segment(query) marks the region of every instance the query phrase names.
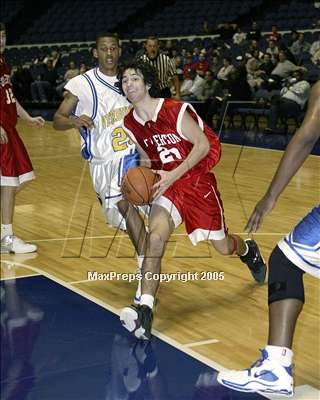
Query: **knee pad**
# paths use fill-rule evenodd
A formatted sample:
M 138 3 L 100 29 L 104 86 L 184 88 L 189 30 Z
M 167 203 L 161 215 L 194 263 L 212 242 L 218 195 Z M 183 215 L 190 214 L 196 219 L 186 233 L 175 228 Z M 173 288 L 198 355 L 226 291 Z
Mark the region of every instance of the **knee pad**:
M 304 271 L 291 262 L 281 251 L 277 245 L 271 254 L 269 261 L 268 295 L 268 305 L 276 301 L 288 299 L 298 299 L 304 303 L 305 298 L 304 295 L 304 290 L 303 277 Z

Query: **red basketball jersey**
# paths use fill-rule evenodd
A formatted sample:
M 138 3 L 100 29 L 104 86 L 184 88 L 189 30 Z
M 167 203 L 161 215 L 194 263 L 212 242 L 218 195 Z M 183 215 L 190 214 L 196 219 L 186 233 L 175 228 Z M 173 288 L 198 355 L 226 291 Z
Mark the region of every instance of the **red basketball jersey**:
M 16 101 L 13 93 L 11 80 L 10 77 L 10 68 L 6 63 L 3 56 L 0 56 L 0 99 L 1 103 L 0 122 L 4 128 L 15 127 L 17 122 L 17 116 Z
M 144 121 L 137 115 L 133 109 L 124 117 L 124 127 L 127 132 L 142 148 L 151 160 L 151 168 L 158 170 L 164 170 L 169 171 L 174 169 L 186 159 L 192 148 L 193 144 L 182 135 L 181 124 L 183 115 L 186 110 L 197 123 L 208 139 L 210 144 L 210 149 L 208 154 L 197 164 L 183 176 L 183 178 L 203 174 L 208 172 L 218 163 L 221 153 L 221 146 L 217 136 L 202 120 L 191 105 L 174 100 L 161 98 L 158 105 L 153 119 L 149 121 Z

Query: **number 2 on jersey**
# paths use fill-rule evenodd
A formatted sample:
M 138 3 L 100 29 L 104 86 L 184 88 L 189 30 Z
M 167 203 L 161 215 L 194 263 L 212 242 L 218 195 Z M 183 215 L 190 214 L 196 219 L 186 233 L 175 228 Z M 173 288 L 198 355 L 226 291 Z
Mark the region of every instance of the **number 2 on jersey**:
M 126 150 L 128 146 L 133 144 L 133 143 L 128 137 L 123 129 L 124 128 L 118 127 L 113 130 L 111 134 L 112 136 L 112 144 L 114 152 Z
M 181 155 L 178 149 L 176 148 L 172 148 L 168 149 L 164 147 L 160 146 L 158 146 L 157 149 L 159 153 L 160 158 L 163 164 L 165 164 L 171 162 L 172 162 L 178 159 L 182 159 Z

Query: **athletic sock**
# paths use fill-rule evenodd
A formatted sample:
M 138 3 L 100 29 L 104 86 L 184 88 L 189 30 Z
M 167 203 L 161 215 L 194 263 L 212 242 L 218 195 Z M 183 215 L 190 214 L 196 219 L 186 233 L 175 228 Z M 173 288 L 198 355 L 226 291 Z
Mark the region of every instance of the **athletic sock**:
M 269 357 L 275 360 L 283 366 L 286 367 L 290 367 L 288 366 L 292 365 L 293 354 L 292 350 L 286 347 L 270 345 L 267 345 L 265 349 L 268 353 Z
M 154 297 L 151 295 L 147 294 L 143 294 L 142 296 L 141 294 L 140 306 L 145 305 L 146 305 L 150 308 L 153 309 L 154 303 Z
M 5 236 L 9 235 L 13 235 L 13 228 L 12 224 L 1 224 L 1 238 L 2 240 Z

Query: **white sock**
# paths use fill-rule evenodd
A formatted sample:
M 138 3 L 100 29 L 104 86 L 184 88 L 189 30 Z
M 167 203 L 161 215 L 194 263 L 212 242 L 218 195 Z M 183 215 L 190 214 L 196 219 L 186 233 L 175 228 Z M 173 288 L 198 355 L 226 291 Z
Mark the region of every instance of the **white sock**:
M 12 224 L 1 224 L 1 239 L 8 235 L 13 235 L 13 228 Z
M 265 349 L 268 353 L 269 356 L 274 360 L 278 361 L 282 366 L 287 367 L 291 365 L 292 365 L 293 354 L 292 350 L 286 347 L 279 346 L 267 345 Z
M 144 255 L 137 255 L 138 270 L 140 270 L 136 272 L 141 272 L 144 259 Z
M 141 287 L 142 281 L 140 278 L 137 282 L 137 287 L 135 297 L 135 303 L 138 303 L 138 299 L 140 299 L 141 295 Z M 144 259 L 144 255 L 140 255 L 142 256 L 137 256 L 137 260 L 138 266 L 136 272 L 137 274 L 141 275 L 143 261 Z
M 154 303 L 154 297 L 152 295 L 146 294 L 142 294 L 144 295 L 141 295 L 140 305 L 146 305 L 150 308 L 153 309 Z

